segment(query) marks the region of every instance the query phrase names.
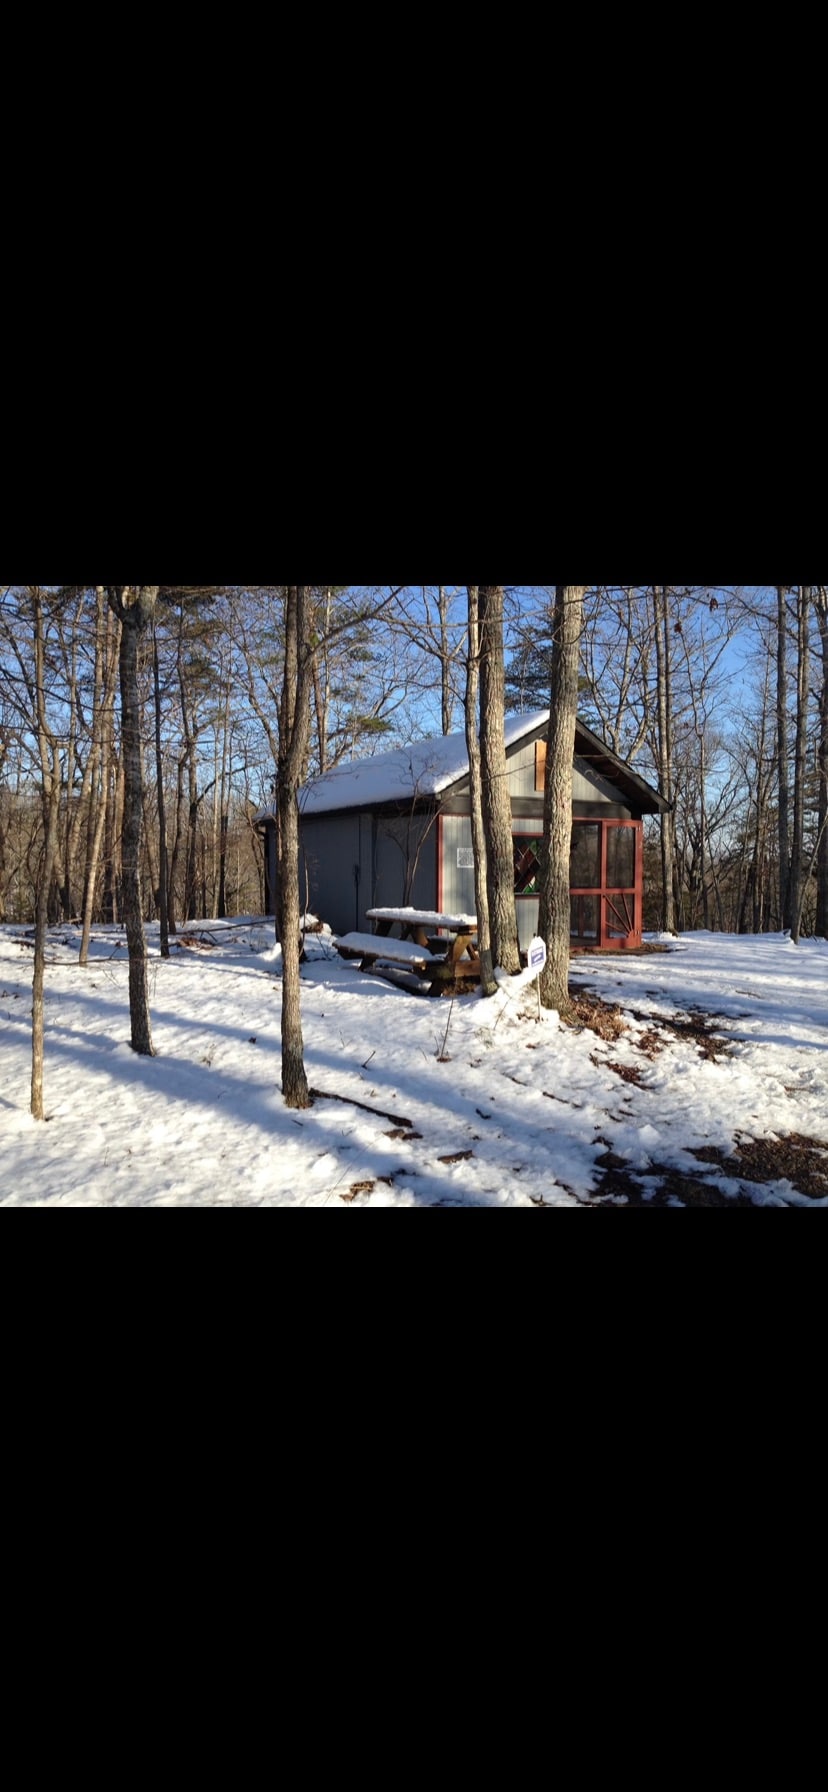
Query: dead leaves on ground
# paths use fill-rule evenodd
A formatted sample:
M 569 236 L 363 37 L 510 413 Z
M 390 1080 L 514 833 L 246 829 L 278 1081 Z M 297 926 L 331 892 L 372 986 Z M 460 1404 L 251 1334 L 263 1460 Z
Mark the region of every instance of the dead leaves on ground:
M 695 1045 L 703 1057 L 716 1063 L 730 1050 L 730 1042 L 714 1030 L 716 1020 L 723 1018 L 694 1009 L 668 1016 L 656 1016 L 630 1009 L 626 1016 L 619 1005 L 608 1003 L 588 989 L 571 996 L 571 1005 L 580 1025 L 592 1031 L 606 1042 L 613 1043 L 629 1032 L 629 1018 L 643 1022 L 648 1030 L 630 1039 L 632 1044 L 652 1060 L 664 1050 L 671 1039 Z M 639 1080 L 626 1067 L 616 1066 L 610 1059 L 592 1062 L 609 1063 L 609 1067 L 629 1081 Z
M 586 1205 L 601 1207 L 634 1207 L 749 1208 L 764 1204 L 755 1191 L 765 1185 L 787 1182 L 798 1193 L 818 1202 L 828 1199 L 828 1147 L 825 1142 L 794 1134 L 761 1140 L 739 1139 L 731 1154 L 712 1146 L 693 1147 L 692 1157 L 739 1185 L 736 1192 L 729 1192 L 700 1168 L 699 1174 L 654 1162 L 646 1171 L 634 1171 L 611 1149 L 598 1159 L 596 1167 L 604 1172 L 600 1190 Z M 791 1206 L 781 1191 L 781 1203 Z

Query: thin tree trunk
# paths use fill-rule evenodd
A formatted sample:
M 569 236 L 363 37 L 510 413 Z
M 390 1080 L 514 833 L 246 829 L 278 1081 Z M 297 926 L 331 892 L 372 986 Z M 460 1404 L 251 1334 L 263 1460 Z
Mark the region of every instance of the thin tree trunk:
M 48 898 L 58 847 L 58 821 L 60 794 L 60 765 L 58 748 L 54 745 L 46 817 L 46 828 L 41 871 L 36 900 L 32 1020 L 32 1052 L 31 1113 L 35 1120 L 44 1120 L 43 1074 L 44 1070 L 44 1006 L 45 958 L 48 928 Z
M 307 1109 L 311 1100 L 304 1063 L 304 1045 L 301 1016 L 301 916 L 298 794 L 306 761 L 310 735 L 310 703 L 314 654 L 310 642 L 309 588 L 298 586 L 286 588 L 284 669 L 279 718 L 278 807 L 279 835 L 278 921 L 282 951 L 282 1091 L 288 1108 Z
M 159 912 L 161 957 L 166 960 L 170 958 L 168 893 L 168 856 L 166 810 L 163 760 L 160 673 L 157 634 L 153 625 L 153 676 L 157 799 L 159 840 L 158 901 Z
M 67 734 L 65 766 L 66 800 L 66 814 L 63 847 L 63 873 L 61 887 L 61 907 L 63 921 L 72 922 L 74 911 L 72 893 L 74 862 L 74 850 L 77 821 L 73 813 L 74 803 L 73 797 L 75 777 L 77 746 L 77 626 L 72 629 L 69 660 L 70 664 L 67 697 L 68 730 Z M 75 623 L 79 620 L 76 614 Z
M 822 680 L 819 699 L 820 730 L 818 756 L 818 817 L 819 847 L 817 859 L 817 897 L 815 931 L 818 937 L 828 940 L 828 587 L 819 587 L 814 594 L 820 638 L 822 667 Z
M 107 587 L 108 602 L 122 623 L 119 663 L 122 715 L 122 752 L 124 767 L 124 816 L 122 846 L 123 905 L 129 955 L 129 988 L 132 1049 L 139 1055 L 153 1056 L 147 973 L 147 953 L 143 917 L 141 885 L 141 845 L 143 810 L 143 776 L 141 742 L 141 711 L 139 687 L 139 656 L 141 640 L 153 618 L 159 587 Z
M 656 655 L 659 775 L 659 788 L 672 806 L 660 817 L 662 876 L 662 927 L 665 932 L 676 934 L 675 870 L 675 821 L 673 809 L 672 731 L 669 620 L 666 587 L 653 587 Z
M 791 927 L 791 881 L 790 814 L 787 666 L 787 619 L 786 586 L 777 588 L 777 724 L 779 900 L 780 928 L 786 929 Z
M 6 918 L 5 894 L 6 890 L 6 808 L 5 787 L 3 781 L 3 768 L 9 745 L 9 737 L 6 731 L 0 729 L 0 925 Z
M 438 586 L 438 610 L 440 638 L 441 692 L 441 709 L 442 731 L 444 737 L 450 736 L 452 730 L 453 706 L 451 679 L 451 648 L 449 632 L 449 617 L 450 601 L 446 586 Z
M 486 833 L 483 820 L 481 759 L 478 725 L 479 674 L 480 660 L 479 587 L 468 587 L 468 640 L 465 706 L 465 728 L 470 771 L 471 826 L 474 861 L 475 893 L 482 994 L 486 997 L 496 994 L 497 986 L 494 976 L 488 896 Z
M 790 891 L 791 936 L 794 943 L 799 943 L 806 884 L 804 860 L 805 856 L 804 827 L 808 712 L 810 693 L 810 652 L 809 619 L 810 588 L 799 586 L 797 594 L 797 700 L 794 777 L 793 830 Z
M 170 858 L 168 893 L 168 917 L 170 934 L 175 935 L 177 928 L 177 880 L 183 834 L 183 817 L 185 805 L 184 775 L 185 759 L 180 757 L 177 767 L 176 819 L 172 854 Z
M 98 626 L 100 642 L 100 672 L 96 652 L 96 701 L 93 725 L 95 732 L 94 763 L 90 789 L 90 809 L 84 889 L 82 938 L 79 959 L 80 967 L 87 967 L 99 865 L 107 816 L 107 796 L 110 784 L 113 751 L 114 709 L 117 674 L 120 624 L 111 612 L 104 615 L 104 594 L 98 587 Z
M 539 933 L 547 948 L 547 962 L 540 976 L 541 1000 L 546 1007 L 556 1009 L 564 1018 L 569 1014 L 570 912 L 570 853 L 572 833 L 572 787 L 578 696 L 579 649 L 586 587 L 556 587 L 554 613 L 549 731 L 544 790 L 544 837 L 540 859 L 540 896 Z
M 216 914 L 218 919 L 225 919 L 227 912 L 227 890 L 226 877 L 229 823 L 228 805 L 229 801 L 229 790 L 232 783 L 232 727 L 229 722 L 229 683 L 226 690 L 223 718 L 222 746 L 219 797 L 219 832 L 218 879 L 216 897 Z
M 105 866 L 103 912 L 105 922 L 113 924 L 120 920 L 120 897 L 121 885 L 120 862 L 120 846 L 123 809 L 123 755 L 113 758 L 106 794 L 106 819 L 104 848 Z M 119 664 L 120 660 L 120 644 L 119 640 Z
M 480 649 L 480 737 L 483 819 L 486 832 L 488 890 L 493 959 L 508 975 L 520 971 L 520 954 L 516 913 L 512 812 L 505 746 L 505 681 L 503 628 L 504 596 L 502 587 L 479 587 Z
M 44 1120 L 43 1072 L 44 1068 L 44 988 L 49 896 L 57 853 L 61 776 L 59 748 L 48 728 L 45 691 L 45 635 L 42 599 L 38 588 L 32 590 L 34 633 L 36 701 L 38 745 L 43 785 L 44 815 L 44 846 L 36 899 L 32 1018 L 31 1114 L 35 1120 Z

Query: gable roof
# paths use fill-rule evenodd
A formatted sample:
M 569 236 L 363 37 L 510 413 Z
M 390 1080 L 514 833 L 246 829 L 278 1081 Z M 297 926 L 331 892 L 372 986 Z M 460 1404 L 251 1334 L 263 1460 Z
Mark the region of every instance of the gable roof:
M 436 800 L 468 778 L 470 769 L 465 733 L 426 739 L 373 757 L 341 764 L 306 785 L 298 794 L 301 815 L 318 815 L 341 811 L 370 809 L 378 805 Z M 575 754 L 600 776 L 606 778 L 643 813 L 663 812 L 670 805 L 580 720 L 576 724 Z M 546 710 L 506 717 L 505 742 L 507 754 L 545 734 L 550 712 Z M 256 818 L 260 823 L 274 814 L 274 807 L 268 807 Z

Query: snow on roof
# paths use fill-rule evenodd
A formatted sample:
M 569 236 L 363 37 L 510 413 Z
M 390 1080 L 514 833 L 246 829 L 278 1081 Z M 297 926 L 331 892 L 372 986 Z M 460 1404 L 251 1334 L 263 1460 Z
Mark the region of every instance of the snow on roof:
M 370 758 L 342 764 L 305 786 L 298 797 L 301 814 L 310 815 L 369 807 L 376 804 L 437 796 L 469 773 L 469 761 L 465 733 L 445 737 L 435 736 Z M 506 717 L 505 740 L 507 749 L 548 720 L 549 710 Z M 274 813 L 273 808 L 268 808 L 256 819 L 263 820 Z

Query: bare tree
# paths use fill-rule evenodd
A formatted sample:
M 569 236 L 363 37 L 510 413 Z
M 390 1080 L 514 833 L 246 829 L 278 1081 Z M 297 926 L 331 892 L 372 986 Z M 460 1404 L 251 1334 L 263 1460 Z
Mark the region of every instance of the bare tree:
M 468 637 L 465 712 L 466 741 L 469 759 L 471 823 L 474 863 L 475 895 L 482 992 L 485 997 L 496 993 L 497 986 L 493 973 L 493 960 L 489 911 L 487 865 L 487 847 L 483 813 L 481 755 L 478 731 L 480 646 L 479 603 L 479 587 L 468 587 Z
M 284 666 L 279 714 L 277 815 L 278 892 L 278 921 L 282 950 L 282 1090 L 286 1104 L 293 1109 L 306 1109 L 311 1101 L 304 1062 L 300 977 L 302 904 L 300 895 L 298 794 L 305 777 L 310 736 L 314 657 L 311 635 L 310 592 L 307 586 L 288 586 L 285 591 L 284 618 Z
M 801 929 L 803 902 L 808 879 L 805 874 L 805 795 L 810 685 L 810 586 L 798 586 L 797 591 L 796 619 L 797 623 L 796 717 L 794 764 L 793 828 L 789 899 L 791 936 L 794 943 L 799 943 Z
M 672 683 L 672 650 L 667 587 L 652 587 L 656 655 L 658 783 L 661 791 L 671 806 L 661 814 L 660 823 L 662 876 L 662 927 L 665 932 L 676 934 L 675 882 L 675 827 L 673 802 L 673 724 Z
M 43 1072 L 44 1064 L 44 992 L 49 893 L 57 854 L 61 774 L 59 741 L 49 724 L 46 697 L 46 637 L 43 594 L 39 587 L 30 587 L 32 614 L 34 657 L 34 680 L 38 752 L 40 761 L 44 812 L 44 845 L 36 900 L 32 1022 L 31 1114 L 37 1120 L 44 1120 Z
M 7 811 L 6 792 L 4 780 L 4 767 L 11 740 L 10 730 L 4 726 L 0 726 L 0 924 L 5 920 L 6 864 L 6 843 Z
M 788 641 L 787 586 L 777 586 L 777 734 L 778 804 L 779 900 L 780 923 L 783 928 L 790 928 L 791 920 L 790 782 L 789 771 L 787 660 Z
M 101 852 L 107 813 L 114 743 L 114 707 L 118 677 L 120 624 L 108 607 L 103 588 L 97 587 L 93 714 L 93 743 L 90 756 L 89 805 L 83 909 L 82 935 L 79 964 L 83 967 L 87 966 Z
M 141 845 L 143 818 L 143 773 L 139 676 L 139 658 L 142 643 L 152 625 L 159 591 L 158 586 L 142 587 L 105 586 L 108 604 L 122 625 L 119 654 L 122 751 L 124 770 L 124 813 L 122 847 L 123 905 L 129 955 L 129 990 L 132 1049 L 141 1056 L 153 1056 L 147 973 L 147 950 L 144 929 L 141 884 Z
M 545 1006 L 556 1009 L 565 1018 L 571 1010 L 568 989 L 570 952 L 570 884 L 569 863 L 572 832 L 572 785 L 578 697 L 579 652 L 586 587 L 555 587 L 553 647 L 549 730 L 544 789 L 544 839 L 540 857 L 539 907 L 539 932 L 547 947 L 547 961 L 540 979 L 541 998 Z
M 818 936 L 828 939 L 828 588 L 823 586 L 815 588 L 814 599 L 821 646 L 821 683 L 819 697 L 818 802 L 817 903 L 815 930 Z
M 493 961 L 510 975 L 520 971 L 520 954 L 515 899 L 515 880 L 512 817 L 505 744 L 504 593 L 503 587 L 478 587 L 480 638 L 480 747 L 482 778 L 482 810 L 486 835 L 489 908 Z

